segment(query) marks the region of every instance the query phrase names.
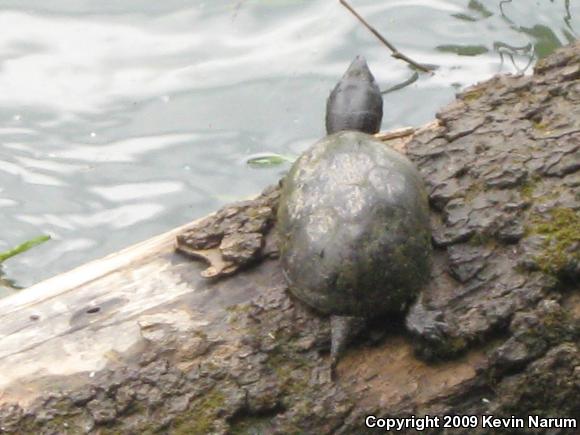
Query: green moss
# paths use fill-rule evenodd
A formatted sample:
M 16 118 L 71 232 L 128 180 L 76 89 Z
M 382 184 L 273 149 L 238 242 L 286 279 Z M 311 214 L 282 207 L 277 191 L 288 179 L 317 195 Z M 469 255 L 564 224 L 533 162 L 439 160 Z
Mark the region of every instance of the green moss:
M 574 326 L 569 315 L 565 312 L 561 310 L 548 313 L 540 319 L 541 323 L 535 328 L 527 330 L 525 334 L 522 334 L 519 338 L 532 353 L 537 352 L 544 352 L 548 347 L 552 347 L 562 342 L 572 341 L 578 338 L 579 331 Z
M 298 369 L 304 368 L 307 364 L 306 360 L 294 354 L 283 352 L 279 348 L 276 352 L 271 353 L 267 361 L 267 365 L 272 369 L 284 390 L 289 393 L 296 394 L 304 390 L 307 386 L 303 379 L 295 379 L 292 375 L 295 370 Z
M 542 252 L 534 258 L 539 267 L 544 273 L 556 275 L 566 268 L 567 265 L 574 261 L 580 261 L 580 251 L 573 248 L 580 243 L 580 214 L 570 208 L 555 208 L 550 211 L 551 220 L 538 216 L 532 216 L 527 229 L 529 234 L 535 234 L 543 236 L 545 239 Z
M 470 185 L 466 190 L 465 195 L 464 193 L 464 198 L 466 202 L 470 202 L 477 196 L 482 192 L 486 190 L 485 184 L 481 181 L 477 181 Z
M 235 304 L 229 306 L 225 308 L 225 310 L 231 313 L 245 313 L 249 312 L 251 308 L 249 304 Z
M 244 303 L 246 304 L 237 304 L 226 307 L 226 311 L 228 312 L 228 316 L 227 321 L 230 324 L 235 323 L 246 316 L 250 312 L 251 308 L 250 304 Z
M 441 343 L 437 351 L 437 357 L 445 359 L 458 356 L 467 349 L 467 341 L 462 337 L 453 337 Z
M 424 359 L 431 362 L 446 360 L 458 357 L 464 353 L 467 350 L 468 344 L 464 337 L 452 337 L 445 340 L 427 344 L 420 343 L 415 343 L 415 351 Z
M 301 402 L 306 399 L 305 394 L 310 389 L 307 380 L 309 372 L 312 368 L 307 358 L 295 351 L 292 340 L 285 341 L 281 339 L 281 344 L 277 348 L 270 352 L 266 365 L 275 373 L 279 385 L 283 393 L 283 397 L 288 398 L 291 396 L 300 398 L 297 402 Z
M 99 428 L 99 433 L 102 435 L 121 435 L 127 432 L 117 427 L 115 428 L 111 428 L 105 427 L 103 428 Z
M 506 406 L 505 410 L 512 414 L 535 414 L 547 416 L 561 415 L 567 411 L 563 408 L 577 409 L 578 397 L 574 388 L 563 388 L 561 382 L 563 381 L 558 374 L 551 371 L 537 371 L 527 375 L 517 388 L 518 396 Z M 565 310 L 559 309 L 546 313 L 540 317 L 540 324 L 533 328 L 528 329 L 519 339 L 530 349 L 532 353 L 537 352 L 542 353 L 563 343 L 577 343 L 580 338 L 580 322 L 576 320 Z M 575 363 L 571 362 L 572 368 Z
M 542 122 L 533 121 L 532 123 L 532 127 L 536 130 L 542 131 L 546 131 L 548 128 L 547 124 Z
M 455 337 L 446 341 L 442 346 L 440 350 L 441 354 L 447 357 L 453 357 L 458 355 L 465 351 L 467 347 L 467 341 L 462 337 Z
M 560 197 L 561 192 L 556 188 L 553 189 L 548 192 L 541 192 L 540 188 L 541 178 L 539 175 L 533 175 L 533 176 L 520 185 L 519 191 L 522 199 L 529 202 L 535 202 L 552 200 Z
M 274 417 L 268 414 L 269 415 L 248 415 L 237 421 L 230 426 L 228 433 L 232 435 L 251 435 L 268 433 L 271 428 L 270 420 Z
M 461 95 L 461 97 L 464 101 L 469 102 L 475 101 L 479 99 L 484 93 L 483 90 L 477 89 L 472 90 L 468 91 Z
M 24 424 L 19 427 L 18 434 L 37 434 L 42 432 L 45 433 L 72 434 L 83 433 L 83 425 L 76 420 L 74 415 L 57 415 L 45 422 L 34 421 L 33 419 L 25 420 Z
M 496 242 L 495 238 L 491 235 L 484 233 L 476 233 L 471 236 L 468 242 L 471 246 L 485 246 L 491 248 L 495 247 L 497 243 Z
M 535 184 L 532 180 L 528 180 L 522 184 L 520 188 L 520 193 L 523 199 L 527 200 L 528 201 L 532 200 L 534 191 L 535 191 L 536 187 L 536 182 Z
M 204 435 L 211 432 L 218 413 L 222 409 L 225 402 L 225 395 L 220 391 L 214 389 L 200 398 L 200 399 L 190 405 L 190 410 L 173 421 L 172 428 L 172 433 L 176 435 Z

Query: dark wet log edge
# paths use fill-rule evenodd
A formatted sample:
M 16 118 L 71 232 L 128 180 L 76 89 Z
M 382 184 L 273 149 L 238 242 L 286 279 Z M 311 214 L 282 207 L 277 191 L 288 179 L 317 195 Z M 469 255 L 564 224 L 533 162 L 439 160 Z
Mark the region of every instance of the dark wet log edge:
M 402 329 L 400 319 L 387 319 L 353 345 L 339 365 L 336 384 L 327 379 L 329 322 L 287 296 L 276 259 L 266 258 L 227 279 L 207 282 L 198 277 L 202 268 L 173 253 L 167 240 L 114 267 L 61 293 L 54 287 L 40 304 L 32 296 L 0 302 L 0 432 L 18 434 L 87 433 L 111 434 L 178 433 L 362 433 L 365 415 L 388 416 L 467 414 L 525 417 L 530 414 L 580 419 L 580 44 L 576 43 L 539 62 L 532 77 L 499 76 L 469 89 L 436 116 L 440 124 L 418 133 L 407 145 L 407 155 L 417 164 L 429 187 L 436 255 L 432 284 L 423 292 L 426 305 L 438 309 L 449 326 L 445 340 L 437 344 L 419 342 Z M 83 370 L 90 351 L 102 357 L 92 370 Z M 490 434 L 482 427 L 456 430 L 449 433 Z M 569 429 L 543 429 L 537 433 L 576 433 Z M 45 358 L 55 366 L 35 371 Z M 421 433 L 440 433 L 444 430 L 428 430 Z M 39 323 L 35 330 L 25 322 Z

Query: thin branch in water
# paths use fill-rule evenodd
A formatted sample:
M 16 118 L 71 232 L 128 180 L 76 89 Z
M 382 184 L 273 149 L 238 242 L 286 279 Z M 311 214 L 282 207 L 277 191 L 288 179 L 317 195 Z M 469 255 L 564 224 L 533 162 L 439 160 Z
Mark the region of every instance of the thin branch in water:
M 413 60 L 408 57 L 399 51 L 389 42 L 373 27 L 348 4 L 346 0 L 339 0 L 340 3 L 352 14 L 391 51 L 394 58 L 400 59 L 406 62 L 415 68 L 421 71 L 426 72 L 431 72 L 433 68 L 425 65 L 420 64 Z
M 505 61 L 504 59 L 504 55 L 509 57 L 513 65 L 516 69 L 519 74 L 523 74 L 531 65 L 536 58 L 534 46 L 530 43 L 520 47 L 510 45 L 506 43 L 500 42 L 494 43 L 494 48 L 499 55 L 501 60 L 500 67 L 500 71 L 503 66 Z M 516 63 L 514 58 L 514 54 L 519 54 L 523 56 L 529 56 L 529 60 L 527 64 L 524 68 L 520 68 Z
M 234 4 L 233 9 L 232 18 L 232 22 L 235 21 L 243 3 L 246 1 L 244 0 L 239 0 Z
M 410 85 L 411 84 L 418 80 L 419 76 L 417 72 L 415 70 L 412 75 L 407 79 L 406 80 L 387 89 L 383 91 L 381 91 L 381 94 L 384 95 L 398 90 Z
M 9 289 L 12 290 L 22 290 L 22 287 L 18 286 L 13 280 L 5 278 L 0 275 L 0 287 L 4 287 Z
M 512 2 L 512 0 L 502 0 L 501 2 L 500 0 L 499 6 L 501 15 L 511 24 L 514 24 L 512 20 L 509 18 L 508 18 L 503 9 L 503 5 Z
M 564 22 L 565 22 L 567 26 L 574 35 L 576 35 L 576 33 L 572 26 L 570 22 L 572 18 L 570 10 L 570 0 L 565 0 L 565 9 L 567 14 L 566 15 L 564 18 Z

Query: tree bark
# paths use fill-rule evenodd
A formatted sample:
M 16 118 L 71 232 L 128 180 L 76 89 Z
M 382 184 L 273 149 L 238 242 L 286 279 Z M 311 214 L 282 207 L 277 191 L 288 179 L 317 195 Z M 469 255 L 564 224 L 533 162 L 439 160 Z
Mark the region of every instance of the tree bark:
M 437 115 L 438 122 L 417 132 L 406 144 L 406 154 L 419 168 L 429 187 L 435 255 L 432 280 L 423 293 L 423 302 L 446 326 L 443 337 L 428 342 L 405 331 L 402 319 L 387 319 L 371 326 L 340 362 L 335 383 L 328 378 L 329 322 L 289 296 L 276 259 L 271 255 L 229 277 L 211 282 L 198 277 L 202 267 L 173 252 L 173 239 L 182 228 L 29 289 L 0 302 L 0 432 L 19 434 L 86 433 L 190 433 L 359 433 L 366 430 L 366 416 L 401 418 L 395 422 L 408 424 L 400 433 L 419 433 L 422 415 L 439 417 L 439 421 L 420 433 L 514 433 L 505 425 L 525 420 L 524 433 L 532 432 L 527 415 L 568 418 L 541 423 L 567 427 L 538 428 L 537 433 L 578 433 L 580 418 L 580 46 L 578 42 L 538 62 L 533 76 L 499 76 L 470 88 Z M 503 427 L 489 427 L 495 417 L 508 417 Z M 475 415 L 475 419 L 443 420 L 449 415 Z M 269 230 L 266 243 L 272 245 L 275 230 Z M 277 197 L 270 192 L 273 211 Z

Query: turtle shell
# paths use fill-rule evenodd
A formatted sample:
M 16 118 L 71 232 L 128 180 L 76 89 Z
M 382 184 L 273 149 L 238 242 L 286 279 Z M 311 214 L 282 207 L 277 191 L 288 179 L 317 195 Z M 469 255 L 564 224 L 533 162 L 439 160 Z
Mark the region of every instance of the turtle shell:
M 280 200 L 277 225 L 280 239 L 280 256 L 282 268 L 292 294 L 307 304 L 324 313 L 338 315 L 372 317 L 387 312 L 404 310 L 429 278 L 431 247 L 427 196 L 420 174 L 409 160 L 383 143 L 366 134 L 352 131 L 344 131 L 326 137 L 315 144 L 296 161 L 284 180 Z

